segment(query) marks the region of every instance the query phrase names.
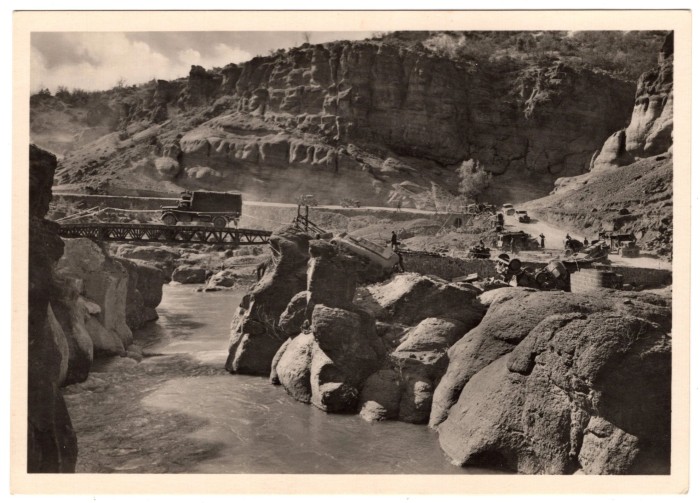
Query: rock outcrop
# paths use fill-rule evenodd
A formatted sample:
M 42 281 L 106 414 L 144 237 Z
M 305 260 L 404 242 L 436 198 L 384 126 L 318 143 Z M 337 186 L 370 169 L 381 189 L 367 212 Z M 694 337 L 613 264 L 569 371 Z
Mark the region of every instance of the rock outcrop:
M 56 225 L 44 219 L 51 199 L 51 187 L 56 165 L 56 157 L 30 144 L 29 153 L 29 202 L 30 208 L 29 239 L 28 314 L 28 391 L 27 469 L 28 473 L 73 472 L 77 458 L 77 441 L 60 388 L 62 368 L 62 358 L 57 323 L 52 323 L 53 316 L 50 301 L 53 279 L 53 268 L 63 253 L 63 244 L 57 233 Z
M 460 287 L 434 277 L 421 276 L 414 273 L 406 273 L 395 276 L 382 284 L 372 285 L 358 295 L 357 302 L 380 320 L 382 338 L 389 355 L 382 370 L 371 376 L 362 392 L 360 400 L 360 415 L 367 420 L 396 419 L 407 422 L 423 424 L 428 422 L 435 390 L 447 367 L 447 350 L 468 331 L 479 323 L 485 311 L 476 300 L 476 291 L 469 287 Z
M 306 289 L 306 272 L 309 255 L 308 247 L 311 236 L 287 228 L 270 237 L 270 246 L 273 256 L 264 275 L 251 292 L 245 295 L 239 307 L 239 313 L 232 322 L 231 337 L 229 343 L 229 353 L 225 366 L 229 372 L 269 375 L 271 362 L 286 337 L 279 325 L 279 318 L 295 294 Z
M 129 274 L 123 265 L 108 256 L 97 244 L 86 238 L 64 239 L 66 252 L 57 265 L 57 274 L 70 279 L 80 287 L 79 295 L 86 301 L 97 306 L 92 316 L 87 322 L 93 341 L 95 353 L 113 354 L 122 355 L 133 339 L 133 334 L 126 321 L 127 303 L 127 293 L 129 286 Z
M 327 412 L 355 412 L 360 391 L 365 380 L 380 367 L 383 361 L 385 349 L 376 332 L 375 318 L 352 304 L 358 277 L 356 269 L 362 267 L 362 262 L 345 255 L 329 243 L 322 241 L 311 241 L 309 245 L 310 259 L 308 263 L 306 289 L 293 297 L 280 317 L 280 326 L 291 336 L 275 357 L 273 361 L 271 380 L 279 383 L 297 400 L 310 403 Z
M 672 147 L 673 141 L 673 31 L 667 35 L 658 57 L 658 67 L 641 75 L 638 80 L 634 108 L 627 128 L 617 132 L 605 142 L 599 155 L 593 158 L 592 166 L 594 170 L 630 164 L 636 159 L 654 156 L 667 152 Z
M 612 291 L 596 296 L 565 294 L 554 292 L 520 292 L 514 289 L 505 289 L 493 300 L 483 322 L 450 349 L 448 370 L 440 384 L 441 392 L 433 407 L 433 421 L 438 423 L 441 448 L 458 464 L 489 464 L 523 473 L 563 474 L 578 471 L 591 474 L 668 473 L 670 468 L 671 324 L 670 310 L 661 297 Z

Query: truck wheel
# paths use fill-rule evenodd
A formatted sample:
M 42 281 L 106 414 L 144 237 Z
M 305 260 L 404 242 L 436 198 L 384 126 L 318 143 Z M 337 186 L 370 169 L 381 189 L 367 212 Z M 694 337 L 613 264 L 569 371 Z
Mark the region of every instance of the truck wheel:
M 176 216 L 170 213 L 165 215 L 162 218 L 162 220 L 165 225 L 172 226 L 176 225 L 178 220 Z
M 226 226 L 227 222 L 226 218 L 219 216 L 218 216 L 213 219 L 213 225 L 218 228 L 222 228 Z

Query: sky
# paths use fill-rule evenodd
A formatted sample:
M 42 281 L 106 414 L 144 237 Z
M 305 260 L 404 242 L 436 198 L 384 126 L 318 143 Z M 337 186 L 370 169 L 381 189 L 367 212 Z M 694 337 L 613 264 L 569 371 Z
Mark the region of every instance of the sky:
M 207 69 L 233 63 L 245 62 L 258 55 L 266 55 L 271 51 L 281 48 L 287 49 L 304 43 L 304 32 L 207 32 L 33 32 L 31 38 L 31 92 L 48 87 L 53 93 L 61 85 L 69 89 L 102 90 L 114 87 L 120 80 L 128 85 L 144 83 L 155 78 L 170 80 L 188 75 L 191 65 L 200 65 Z M 308 32 L 311 43 L 322 43 L 342 39 L 359 40 L 372 36 L 371 32 Z

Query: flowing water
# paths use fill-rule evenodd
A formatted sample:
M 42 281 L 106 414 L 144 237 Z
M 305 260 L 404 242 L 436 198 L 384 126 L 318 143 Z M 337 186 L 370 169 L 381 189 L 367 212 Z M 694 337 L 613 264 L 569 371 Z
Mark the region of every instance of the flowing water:
M 193 438 L 222 445 L 214 458 L 200 461 L 187 469 L 192 473 L 300 473 L 335 474 L 350 473 L 374 474 L 419 473 L 430 474 L 487 473 L 481 470 L 452 466 L 439 447 L 437 435 L 426 426 L 395 422 L 368 423 L 356 415 L 327 414 L 313 406 L 295 401 L 279 386 L 272 386 L 266 378 L 240 375 L 184 376 L 169 380 L 145 397 L 142 402 L 149 410 L 184 413 L 203 420 L 203 426 L 189 435 Z M 137 334 L 138 339 L 152 341 L 144 348 L 147 353 L 169 354 L 186 353 L 202 365 L 220 368 L 225 362 L 230 322 L 243 292 L 225 292 L 195 293 L 191 287 L 165 285 L 162 304 L 157 308 L 161 319 Z

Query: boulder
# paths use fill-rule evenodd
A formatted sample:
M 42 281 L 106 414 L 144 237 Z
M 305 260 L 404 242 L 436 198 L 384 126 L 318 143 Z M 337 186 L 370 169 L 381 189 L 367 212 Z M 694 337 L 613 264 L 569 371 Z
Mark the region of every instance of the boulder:
M 222 287 L 227 288 L 231 287 L 235 285 L 239 276 L 235 271 L 229 269 L 225 269 L 216 273 L 209 277 L 207 281 L 207 288 L 218 287 Z
M 126 303 L 126 322 L 130 329 L 135 330 L 150 321 L 158 319 L 156 308 L 162 299 L 163 274 L 161 270 L 142 261 L 125 259 L 114 259 L 125 268 L 129 276 Z
M 307 308 L 308 304 L 307 300 L 309 291 L 302 291 L 293 296 L 288 305 L 280 316 L 279 323 L 280 329 L 287 335 L 292 336 L 301 332 L 304 322 L 308 320 L 310 322 L 311 316 Z
M 298 232 L 293 228 L 280 230 L 270 238 L 270 247 L 274 258 L 261 279 L 246 296 L 239 313 L 232 322 L 232 329 L 229 344 L 229 352 L 225 367 L 231 373 L 249 373 L 261 375 L 270 375 L 272 358 L 287 337 L 279 326 L 280 317 L 295 294 L 306 289 L 306 275 L 308 256 L 308 246 L 311 236 L 305 233 Z
M 311 258 L 308 265 L 307 280 L 308 302 L 310 306 L 321 304 L 331 307 L 347 308 L 353 301 L 357 280 L 355 269 L 357 261 L 348 256 L 339 253 L 337 248 L 328 242 L 319 240 L 310 242 L 309 251 Z
M 311 403 L 323 411 L 340 413 L 356 411 L 359 392 L 357 388 L 347 383 L 349 376 L 335 365 L 333 361 L 315 343 L 310 367 Z
M 313 309 L 311 327 L 315 339 L 320 349 L 337 368 L 345 374 L 345 380 L 354 387 L 359 387 L 363 381 L 380 367 L 383 357 L 383 346 L 376 334 L 373 318 L 363 313 L 358 313 L 336 308 L 332 308 L 317 304 Z
M 612 292 L 594 297 L 568 294 L 575 301 L 566 312 L 546 316 L 529 329 L 521 342 L 474 373 L 466 383 L 444 421 L 438 427 L 441 447 L 459 465 L 488 464 L 524 473 L 567 474 L 581 469 L 584 473 L 670 473 L 670 407 L 671 373 L 670 311 L 661 298 L 637 297 L 627 292 Z M 498 325 L 490 315 L 494 309 L 500 319 L 509 315 L 503 310 L 507 304 L 522 304 L 539 293 L 528 293 L 492 305 L 482 323 L 493 329 Z M 540 303 L 562 311 L 563 301 L 544 297 Z M 510 340 L 526 326 L 518 324 L 511 328 Z M 451 348 L 449 358 L 457 357 Z M 538 292 L 549 296 L 555 292 Z
M 309 403 L 312 397 L 311 386 L 311 362 L 315 344 L 313 335 L 309 333 L 302 333 L 291 339 L 287 343 L 279 360 L 274 367 L 279 383 L 284 387 L 288 394 L 300 402 Z
M 370 376 L 365 383 L 362 389 L 360 397 L 360 416 L 367 421 L 376 421 L 396 419 L 399 414 L 399 408 L 402 394 L 400 377 L 396 371 L 389 369 L 382 369 Z
M 360 291 L 356 304 L 374 315 L 378 320 L 409 325 L 414 325 L 426 318 L 447 315 L 470 326 L 476 325 L 483 316 L 483 307 L 475 301 L 479 292 L 475 287 L 456 285 L 432 276 L 424 276 L 414 273 L 395 274 L 391 279 L 377 285 L 372 285 Z
M 598 299 L 592 298 L 582 301 L 580 297 L 562 292 L 541 292 L 518 288 L 507 288 L 484 293 L 481 298 L 489 302 L 489 309 L 480 324 L 471 330 L 448 350 L 449 365 L 442 379 L 436 388 L 430 420 L 431 427 L 436 427 L 446 418 L 450 408 L 457 400 L 464 385 L 478 372 L 501 356 L 510 352 L 541 321 L 552 314 L 587 311 L 593 308 L 605 309 Z
M 175 261 L 180 258 L 180 254 L 176 251 L 172 249 L 164 247 L 144 246 L 135 246 L 127 244 L 118 246 L 114 248 L 114 256 L 134 260 L 141 260 L 159 269 L 164 273 L 163 282 L 168 282 L 175 267 Z
M 206 282 L 208 270 L 207 269 L 191 265 L 181 265 L 174 270 L 171 277 L 172 281 L 184 284 L 197 284 Z
M 424 424 L 428 422 L 430 415 L 433 393 L 433 388 L 432 379 L 421 371 L 415 369 L 411 369 L 402 375 L 402 391 L 399 410 L 398 419 L 404 422 L 419 424 Z
M 427 318 L 421 322 L 407 333 L 401 343 L 390 356 L 392 363 L 397 369 L 406 370 L 413 368 L 418 369 L 432 380 L 438 380 L 444 373 L 447 367 L 447 350 L 467 332 L 467 325 L 457 320 L 442 318 Z

